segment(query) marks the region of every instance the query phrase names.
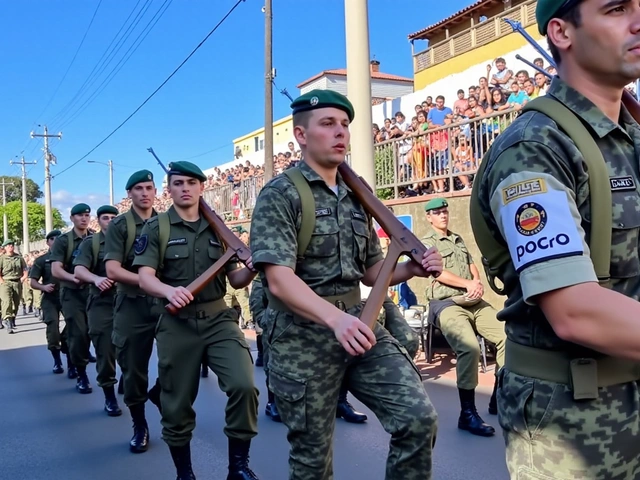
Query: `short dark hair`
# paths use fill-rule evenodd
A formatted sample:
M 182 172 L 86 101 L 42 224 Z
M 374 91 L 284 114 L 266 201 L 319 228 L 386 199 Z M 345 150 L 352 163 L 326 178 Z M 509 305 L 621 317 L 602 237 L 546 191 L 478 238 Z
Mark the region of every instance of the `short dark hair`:
M 303 126 L 301 127 L 307 128 L 309 124 L 309 120 L 311 116 L 311 111 L 300 111 L 302 112 L 298 112 L 293 115 L 293 125 L 294 127 L 299 126 Z
M 558 18 L 572 25 L 577 28 L 581 26 L 582 22 L 581 17 L 580 6 L 580 2 L 578 2 L 573 5 L 566 11 L 560 15 L 555 16 L 552 18 Z M 549 38 L 547 37 L 548 47 L 553 59 L 558 66 L 561 62 L 560 53 L 557 47 L 553 44 Z
M 436 97 L 436 101 L 440 100 L 440 98 L 443 102 L 445 101 L 445 97 L 443 95 L 439 95 Z

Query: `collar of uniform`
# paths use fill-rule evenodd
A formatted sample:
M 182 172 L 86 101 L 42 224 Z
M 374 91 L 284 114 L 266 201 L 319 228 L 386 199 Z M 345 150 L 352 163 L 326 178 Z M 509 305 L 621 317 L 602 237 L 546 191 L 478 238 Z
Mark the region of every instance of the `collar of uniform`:
M 304 161 L 300 161 L 299 166 L 300 170 L 304 177 L 310 182 L 314 182 L 318 181 L 326 184 L 325 180 L 314 170 Z M 351 190 L 344 182 L 342 178 L 338 172 L 337 177 L 338 185 L 343 188 L 350 192 Z
M 617 124 L 613 122 L 590 100 L 569 85 L 557 76 L 555 76 L 552 81 L 549 89 L 547 93 L 557 99 L 577 115 L 597 134 L 599 138 L 603 138 L 610 133 L 617 129 L 624 133 L 628 137 L 627 132 Z M 621 115 L 624 122 L 626 123 L 629 116 L 624 106 Z
M 429 228 L 429 232 L 426 236 L 426 238 L 434 238 L 437 240 L 443 240 L 443 239 L 452 241 L 454 243 L 456 242 L 458 238 L 461 238 L 457 234 L 451 231 L 447 230 L 447 235 L 443 235 L 432 228 Z
M 185 220 L 181 218 L 173 205 L 167 210 L 169 218 L 171 224 L 183 223 L 186 224 Z M 201 219 L 199 231 L 197 232 L 198 234 L 205 230 L 209 225 L 205 218 L 201 214 L 199 219 Z
M 144 224 L 145 220 L 144 221 L 132 206 L 130 210 L 134 218 L 135 224 L 138 225 Z M 152 208 L 152 213 L 150 218 L 152 218 L 157 215 L 157 211 L 156 210 Z

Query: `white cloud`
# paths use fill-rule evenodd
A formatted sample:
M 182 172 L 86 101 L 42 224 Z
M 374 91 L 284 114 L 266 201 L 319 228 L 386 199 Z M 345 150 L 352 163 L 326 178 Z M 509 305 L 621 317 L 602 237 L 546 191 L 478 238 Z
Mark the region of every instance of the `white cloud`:
M 86 203 L 92 208 L 92 217 L 100 206 L 109 204 L 109 194 L 96 194 L 76 195 L 64 190 L 60 190 L 51 193 L 53 207 L 59 209 L 62 215 L 63 220 L 68 223 L 70 215 L 71 208 L 78 203 Z

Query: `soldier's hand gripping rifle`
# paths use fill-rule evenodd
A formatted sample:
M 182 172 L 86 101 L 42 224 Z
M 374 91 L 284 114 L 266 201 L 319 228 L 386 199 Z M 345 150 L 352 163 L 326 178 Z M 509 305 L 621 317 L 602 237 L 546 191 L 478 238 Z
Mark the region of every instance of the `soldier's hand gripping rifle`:
M 187 290 L 195 297 L 211 280 L 213 280 L 224 267 L 233 257 L 237 257 L 239 261 L 246 265 L 251 256 L 250 249 L 225 225 L 223 220 L 215 213 L 202 197 L 199 198 L 199 209 L 200 213 L 206 220 L 217 235 L 220 240 L 228 247 L 222 257 L 213 264 L 201 275 L 187 286 Z M 152 147 L 147 149 L 154 157 L 163 170 L 168 173 L 167 169 L 155 153 Z M 172 304 L 168 304 L 165 308 L 173 315 L 177 315 L 178 309 Z
M 349 186 L 365 209 L 380 225 L 390 238 L 391 242 L 377 278 L 360 315 L 360 319 L 369 327 L 373 329 L 388 292 L 393 273 L 397 265 L 398 260 L 402 255 L 406 255 L 419 264 L 422 264 L 422 258 L 427 249 L 417 237 L 401 222 L 395 216 L 373 193 L 368 184 L 349 167 L 345 161 L 337 168 L 347 186 Z
M 556 64 L 551 55 L 550 55 L 530 36 L 522 26 L 520 22 L 505 18 L 504 21 L 516 32 L 523 36 L 528 43 L 553 67 L 557 68 Z M 640 105 L 630 92 L 625 89 L 622 96 L 622 102 L 636 122 L 640 123 Z M 544 70 L 534 65 L 519 55 L 516 55 L 516 58 L 551 79 L 552 75 Z

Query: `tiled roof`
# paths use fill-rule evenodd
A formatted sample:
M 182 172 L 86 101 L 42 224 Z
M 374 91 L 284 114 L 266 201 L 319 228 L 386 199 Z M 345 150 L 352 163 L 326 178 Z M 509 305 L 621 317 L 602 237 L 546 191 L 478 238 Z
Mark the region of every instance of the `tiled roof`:
M 371 79 L 392 81 L 409 83 L 413 84 L 414 80 L 410 78 L 379 72 L 371 72 Z M 333 70 L 325 70 L 314 76 L 297 85 L 297 88 L 301 88 L 310 83 L 326 75 L 330 75 L 347 76 L 347 69 L 335 69 Z
M 502 3 L 502 0 L 477 0 L 477 1 L 455 13 L 415 33 L 408 35 L 408 40 L 424 39 L 428 39 L 429 34 L 455 19 L 480 7 L 489 6 L 499 2 Z

